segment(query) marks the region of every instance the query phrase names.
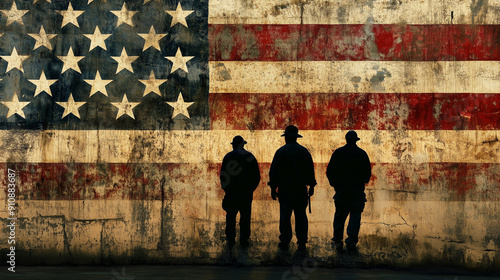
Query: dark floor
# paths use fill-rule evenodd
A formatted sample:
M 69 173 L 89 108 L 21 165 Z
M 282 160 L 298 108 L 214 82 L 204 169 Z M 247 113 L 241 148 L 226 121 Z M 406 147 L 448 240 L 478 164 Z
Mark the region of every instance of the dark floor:
M 149 280 L 160 279 L 215 279 L 219 280 L 228 279 L 273 279 L 304 280 L 327 279 L 331 280 L 366 279 L 389 280 L 387 279 L 422 280 L 471 280 L 475 279 L 496 280 L 500 277 L 443 274 L 435 275 L 419 273 L 418 271 L 407 272 L 378 269 L 343 269 L 315 267 L 314 263 L 304 263 L 304 266 L 249 266 L 245 267 L 229 266 L 162 266 L 158 265 L 144 266 L 128 266 L 106 267 L 98 266 L 94 267 L 88 266 L 40 266 L 16 267 L 16 273 L 9 272 L 6 266 L 1 266 L 0 279 L 47 279 L 56 280 L 60 279 L 83 280 L 97 280 L 101 279 L 112 280 L 140 280 L 145 279 Z

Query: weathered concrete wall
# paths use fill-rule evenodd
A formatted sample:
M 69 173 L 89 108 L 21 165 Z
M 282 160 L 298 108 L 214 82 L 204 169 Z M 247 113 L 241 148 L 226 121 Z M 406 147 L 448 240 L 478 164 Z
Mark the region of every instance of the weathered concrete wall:
M 223 155 L 230 151 L 230 139 L 239 133 L 250 143 L 246 146 L 258 158 L 263 179 L 254 196 L 251 245 L 247 252 L 238 252 L 248 263 L 261 265 L 289 263 L 290 256 L 277 251 L 279 204 L 270 198 L 267 176 L 273 154 L 284 142 L 279 136 L 287 124 L 296 123 L 304 136 L 300 141 L 313 155 L 318 183 L 309 216 L 309 255 L 326 266 L 455 267 L 498 273 L 500 265 L 500 63 L 500 44 L 499 39 L 500 5 L 497 1 L 306 1 L 238 0 L 231 4 L 210 0 L 210 131 L 116 131 L 112 130 L 58 131 L 0 131 L 0 182 L 7 182 L 9 168 L 16 172 L 16 260 L 19 266 L 35 264 L 227 263 L 232 261 L 224 241 L 225 214 L 221 207 L 223 194 L 218 183 L 218 172 Z M 363 215 L 359 246 L 361 255 L 355 259 L 338 256 L 331 247 L 334 192 L 325 178 L 326 165 L 333 150 L 341 146 L 347 129 L 356 129 L 362 140 L 359 145 L 367 151 L 373 163 L 373 177 L 367 187 L 367 206 Z M 7 189 L 3 183 L 0 193 L 0 260 L 5 263 L 8 251 Z M 314 45 L 308 39 L 318 39 L 326 45 Z M 265 24 L 273 24 L 268 34 L 262 31 Z M 322 24 L 346 26 L 332 30 Z
M 68 263 L 87 264 L 146 263 L 228 263 L 224 239 L 225 214 L 221 207 L 222 192 L 217 184 L 220 159 L 230 148 L 228 142 L 233 132 L 218 132 L 227 135 L 203 148 L 207 138 L 198 135 L 186 137 L 186 148 L 197 150 L 198 154 L 184 154 L 184 158 L 176 157 L 160 157 L 162 151 L 173 149 L 177 145 L 174 141 L 150 140 L 157 145 L 141 153 L 147 162 L 137 159 L 135 163 L 110 163 L 92 162 L 17 164 L 15 152 L 5 150 L 3 155 L 13 163 L 3 164 L 0 181 L 7 182 L 7 167 L 16 170 L 18 194 L 16 245 L 19 264 L 60 264 Z M 325 176 L 326 163 L 333 148 L 341 145 L 345 131 L 323 132 L 305 131 L 301 142 L 310 149 L 315 160 L 318 185 L 309 216 L 310 226 L 309 254 L 325 265 L 388 266 L 403 267 L 419 265 L 456 266 L 478 270 L 497 271 L 499 261 L 500 223 L 499 144 L 485 140 L 499 135 L 492 132 L 475 133 L 475 139 L 464 137 L 462 132 L 433 132 L 435 138 L 411 136 L 411 144 L 384 137 L 379 143 L 360 141 L 360 146 L 366 149 L 373 161 L 373 179 L 367 187 L 368 202 L 364 213 L 360 239 L 361 259 L 345 263 L 332 250 L 330 243 L 334 207 L 332 197 L 334 193 Z M 248 149 L 256 154 L 259 161 L 263 179 L 254 196 L 251 245 L 247 258 L 256 264 L 268 264 L 282 261 L 277 248 L 278 236 L 279 204 L 271 200 L 266 181 L 272 152 L 282 144 L 281 131 L 253 132 L 237 131 L 249 141 Z M 60 161 L 67 161 L 63 150 L 75 148 L 66 139 L 51 131 L 56 142 L 52 146 Z M 109 142 L 96 142 L 103 154 L 132 158 L 135 149 L 129 149 L 126 155 L 111 148 Z M 430 144 L 438 143 L 455 151 L 456 162 L 449 164 L 445 150 Z M 8 236 L 6 207 L 1 208 L 2 236 Z M 18 143 L 26 147 L 36 147 L 35 132 Z M 135 138 L 123 138 L 115 147 L 135 143 Z M 7 238 L 1 238 L 2 258 L 6 258 Z M 370 131 L 358 131 L 361 139 L 372 139 Z M 119 134 L 102 132 L 99 138 L 110 138 Z M 424 156 L 432 158 L 434 152 L 436 156 L 432 162 L 416 160 Z M 459 162 L 470 154 L 472 163 Z M 4 206 L 7 192 L 3 191 L 0 198 Z M 269 139 L 268 144 L 260 143 L 258 139 Z M 10 131 L 12 139 L 21 135 Z M 171 132 L 154 132 L 170 136 Z M 475 154 L 469 151 L 474 146 Z

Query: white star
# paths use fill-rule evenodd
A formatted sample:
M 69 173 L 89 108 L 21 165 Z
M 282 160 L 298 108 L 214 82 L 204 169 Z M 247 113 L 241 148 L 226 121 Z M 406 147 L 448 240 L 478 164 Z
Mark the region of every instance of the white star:
M 106 88 L 107 85 L 113 81 L 114 80 L 102 80 L 102 79 L 98 70 L 96 73 L 96 76 L 94 80 L 85 79 L 83 80 L 92 86 L 91 91 L 89 97 L 90 97 L 98 92 L 100 92 L 106 96 L 108 96 Z
M 9 72 L 10 70 L 15 68 L 19 70 L 24 73 L 23 66 L 22 68 L 22 63 L 30 56 L 28 55 L 18 55 L 16 48 L 14 47 L 12 52 L 10 56 L 0 56 L 2 58 L 8 62 L 6 72 Z
M 156 79 L 153 71 L 151 71 L 149 79 L 145 80 L 138 80 L 146 86 L 143 96 L 145 96 L 151 92 L 152 92 L 160 96 L 161 96 L 161 93 L 159 87 L 162 84 L 168 80 L 166 79 Z
M 34 97 L 43 92 L 45 92 L 49 95 L 52 96 L 50 86 L 55 83 L 58 79 L 54 79 L 48 80 L 43 70 L 42 71 L 40 77 L 38 80 L 33 79 L 29 79 L 27 80 L 36 85 L 36 89 L 34 95 Z
M 131 63 L 137 59 L 139 57 L 137 56 L 128 56 L 128 55 L 124 46 L 121 53 L 122 54 L 118 57 L 110 57 L 113 59 L 118 62 L 118 64 L 116 74 L 122 70 L 122 69 L 126 69 L 133 73 L 134 73 L 133 70 Z
M 7 18 L 7 22 L 6 24 L 7 26 L 11 24 L 12 23 L 17 22 L 22 25 L 24 25 L 22 18 L 29 10 L 19 10 L 17 9 L 17 5 L 15 1 L 13 1 L 12 5 L 10 9 L 11 10 L 0 10 Z
M 36 40 L 36 41 L 35 45 L 33 49 L 34 50 L 38 48 L 43 46 L 50 50 L 53 50 L 51 45 L 50 40 L 56 36 L 58 35 L 56 34 L 46 34 L 46 32 L 44 29 L 43 25 L 42 25 L 38 34 L 27 34 L 32 37 Z
M 94 1 L 95 0 L 88 0 L 87 6 L 88 5 Z M 101 0 L 102 3 L 106 3 L 109 1 L 107 0 Z
M 75 56 L 72 50 L 72 47 L 70 47 L 67 56 L 58 56 L 58 58 L 64 62 L 63 68 L 61 74 L 70 69 L 72 69 L 77 72 L 81 74 L 81 71 L 78 65 L 79 61 L 85 57 L 83 56 Z
M 148 34 L 145 34 L 141 33 L 137 35 L 141 36 L 145 41 L 145 45 L 144 43 L 143 51 L 144 51 L 150 47 L 152 47 L 160 51 L 161 51 L 159 44 L 159 40 L 160 40 L 167 35 L 165 34 L 156 34 L 155 30 L 154 29 L 152 25 Z
M 117 119 L 123 115 L 125 114 L 135 119 L 133 112 L 133 108 L 137 106 L 140 102 L 129 102 L 126 95 L 125 93 L 121 102 L 111 102 L 112 105 L 118 108 L 118 111 L 116 119 Z
M 57 12 L 63 16 L 63 19 L 61 28 L 70 23 L 75 25 L 75 26 L 79 28 L 79 25 L 77 19 L 80 15 L 84 13 L 84 11 L 74 11 L 70 1 L 67 10 L 65 10 L 55 11 Z
M 125 3 L 124 3 L 120 11 L 112 10 L 113 11 L 109 11 L 118 17 L 116 27 L 120 26 L 123 23 L 127 24 L 131 26 L 134 26 L 132 19 L 132 17 L 139 11 L 130 11 L 125 7 Z
M 178 23 L 179 23 L 187 27 L 188 27 L 188 25 L 186 21 L 186 17 L 195 11 L 193 10 L 183 10 L 181 6 L 180 2 L 179 2 L 175 11 L 164 11 L 173 17 L 172 18 L 171 27 Z
M 64 108 L 63 116 L 60 118 L 62 119 L 66 117 L 67 115 L 72 114 L 76 117 L 80 119 L 79 108 L 85 104 L 87 102 L 75 102 L 71 92 L 67 102 L 56 102 L 56 103 Z
M 182 56 L 182 54 L 180 50 L 180 48 L 178 48 L 175 57 L 165 57 L 173 63 L 170 73 L 172 73 L 178 69 L 181 69 L 185 71 L 186 72 L 188 72 L 187 64 L 186 63 L 193 58 L 195 57 L 193 56 Z
M 181 93 L 180 92 L 178 98 L 176 102 L 165 102 L 169 105 L 174 108 L 174 113 L 173 111 L 172 119 L 181 114 L 187 117 L 188 118 L 190 118 L 187 108 L 193 104 L 195 102 L 184 102 L 184 100 Z
M 9 108 L 7 115 L 7 118 L 15 114 L 17 114 L 23 118 L 25 119 L 26 118 L 24 113 L 22 109 L 27 106 L 30 102 L 20 102 L 18 98 L 17 94 L 14 94 L 12 100 L 13 101 L 2 101 L 0 102 Z
M 93 34 L 82 34 L 91 40 L 91 43 L 89 51 L 90 51 L 97 47 L 101 47 L 102 49 L 107 50 L 106 46 L 105 41 L 111 34 L 101 34 L 101 33 L 98 26 L 96 26 Z

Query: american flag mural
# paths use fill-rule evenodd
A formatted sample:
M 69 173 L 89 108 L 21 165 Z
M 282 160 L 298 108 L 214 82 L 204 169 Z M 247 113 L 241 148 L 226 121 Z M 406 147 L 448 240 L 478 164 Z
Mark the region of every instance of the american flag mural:
M 4 93 L 2 123 L 3 128 L 83 130 L 96 129 L 160 130 L 177 129 L 208 129 L 208 72 L 207 3 L 196 1 L 184 9 L 180 3 L 151 2 L 144 4 L 140 1 L 42 1 L 3 1 L 2 13 L 4 21 L 2 47 L 3 89 Z M 180 114 L 192 121 L 174 117 Z M 186 20 L 187 16 L 193 18 L 189 25 Z
M 318 184 L 310 217 L 310 235 L 329 241 L 333 211 L 333 191 L 325 177 L 326 166 L 333 150 L 343 145 L 345 132 L 355 129 L 362 140 L 358 143 L 371 157 L 374 175 L 367 187 L 368 202 L 361 235 L 409 236 L 421 240 L 462 240 L 474 248 L 499 243 L 500 217 L 497 210 L 500 194 L 500 1 L 428 1 L 214 0 L 5 0 L 0 3 L 0 150 L 4 179 L 8 168 L 17 170 L 20 215 L 26 219 L 26 230 L 20 233 L 27 251 L 54 249 L 60 259 L 80 252 L 92 262 L 114 257 L 115 251 L 134 256 L 136 249 L 167 251 L 163 256 L 185 258 L 215 256 L 223 241 L 224 222 L 218 173 L 224 154 L 230 151 L 231 137 L 242 134 L 260 164 L 263 179 L 254 196 L 253 231 L 259 233 L 254 241 L 260 245 L 277 243 L 278 205 L 270 199 L 267 174 L 274 153 L 283 143 L 281 133 L 288 124 L 296 125 L 304 137 L 298 141 L 310 150 L 315 164 Z M 474 220 L 481 224 L 481 233 L 465 226 Z M 42 244 L 36 242 L 42 232 L 49 240 Z

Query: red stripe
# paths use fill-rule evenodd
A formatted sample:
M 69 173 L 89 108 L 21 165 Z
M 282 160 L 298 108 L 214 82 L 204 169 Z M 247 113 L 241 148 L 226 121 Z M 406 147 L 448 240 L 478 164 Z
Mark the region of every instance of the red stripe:
M 219 185 L 218 173 L 220 169 L 220 164 L 90 164 L 83 163 L 65 164 L 26 164 L 22 163 L 10 164 L 2 163 L 0 167 L 0 173 L 5 177 L 0 179 L 6 182 L 7 167 L 16 170 L 17 196 L 18 200 L 73 200 L 92 199 L 161 200 L 191 199 L 197 201 L 204 201 L 208 192 L 216 192 L 218 197 L 222 200 L 223 193 Z M 469 200 L 500 201 L 500 163 L 469 164 L 463 163 L 387 164 L 373 164 L 373 178 L 367 186 L 367 190 L 385 190 L 397 193 L 401 192 L 414 194 L 428 192 L 444 195 L 448 199 Z M 267 184 L 270 163 L 259 163 L 263 179 L 254 196 L 255 199 L 266 200 L 270 199 Z M 318 182 L 318 188 L 331 190 L 325 175 L 327 163 L 316 164 L 316 178 Z M 315 199 L 330 199 L 330 197 L 318 197 Z M 3 188 L 6 196 L 8 188 Z
M 213 24 L 209 26 L 209 40 L 210 50 L 209 61 L 296 61 L 329 61 L 346 60 L 363 61 L 367 60 L 382 61 L 455 61 L 478 60 L 500 60 L 500 25 L 376 25 L 370 26 L 362 25 L 224 25 Z
M 281 129 L 284 124 L 291 123 L 296 125 L 302 130 L 327 130 L 350 129 L 362 130 L 369 129 L 387 130 L 394 129 L 423 130 L 493 130 L 500 129 L 500 94 L 457 94 L 425 93 L 403 94 L 374 93 L 294 94 L 250 94 L 210 93 L 210 115 L 212 129 L 231 129 L 238 130 L 245 129 L 258 130 Z

